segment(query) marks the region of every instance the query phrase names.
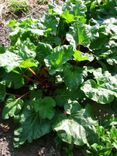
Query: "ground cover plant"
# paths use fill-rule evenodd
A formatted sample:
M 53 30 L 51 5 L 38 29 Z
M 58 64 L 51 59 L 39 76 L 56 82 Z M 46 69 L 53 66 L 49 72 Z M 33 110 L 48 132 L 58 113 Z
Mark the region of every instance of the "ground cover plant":
M 21 13 L 23 13 L 28 12 L 29 8 L 29 1 L 27 0 L 18 0 L 20 1 L 14 0 L 8 0 L 8 3 L 7 1 L 8 4 L 7 3 L 8 7 L 9 11 L 16 14 Z
M 48 4 L 48 0 L 37 0 L 37 3 L 41 5 Z
M 13 30 L 10 34 L 10 46 L 6 48 L 1 45 L 0 48 L 0 100 L 2 105 L 4 106 L 2 114 L 3 119 L 7 119 L 12 118 L 16 124 L 16 129 L 14 132 L 14 146 L 18 147 L 27 141 L 30 142 L 47 134 L 54 130 L 59 138 L 73 147 L 73 145 L 82 146 L 86 155 L 115 156 L 117 152 L 117 135 L 116 123 L 117 82 L 116 66 L 117 62 L 117 21 L 116 17 L 117 13 L 117 2 L 109 0 L 101 1 L 103 0 L 68 0 L 60 5 L 55 3 L 51 4 L 47 13 L 40 20 L 29 18 L 18 21 L 14 20 L 10 21 L 8 25 Z

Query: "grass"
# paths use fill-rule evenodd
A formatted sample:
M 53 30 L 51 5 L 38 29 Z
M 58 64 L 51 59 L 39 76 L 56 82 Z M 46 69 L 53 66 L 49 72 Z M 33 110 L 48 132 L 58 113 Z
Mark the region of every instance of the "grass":
M 50 0 L 37 0 L 37 4 L 43 5 L 41 4 L 45 5 L 43 4 L 48 4 L 48 1 Z
M 29 3 L 28 0 L 8 0 L 8 5 L 9 11 L 16 14 L 20 12 L 22 13 L 23 12 L 28 12 L 29 7 Z

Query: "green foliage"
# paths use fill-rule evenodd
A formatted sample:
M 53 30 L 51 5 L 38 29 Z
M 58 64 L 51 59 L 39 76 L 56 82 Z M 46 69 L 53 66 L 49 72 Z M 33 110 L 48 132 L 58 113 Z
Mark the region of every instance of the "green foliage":
M 81 88 L 84 92 L 87 97 L 97 102 L 102 104 L 106 104 L 112 102 L 114 99 L 114 97 L 117 97 L 117 79 L 111 75 L 108 71 L 105 71 L 102 75 L 101 69 L 97 69 L 97 70 L 93 72 L 95 80 L 91 79 L 89 79 L 86 81 L 85 82 Z
M 90 136 L 92 132 L 92 134 L 95 138 L 95 130 L 94 125 L 95 127 L 96 122 L 92 120 L 92 119 L 89 115 L 87 111 L 87 109 L 82 109 L 80 105 L 79 105 L 77 101 L 70 101 L 69 99 L 68 104 L 67 103 L 64 107 L 65 111 L 65 115 L 61 115 L 61 113 L 56 120 L 57 120 L 55 126 L 54 124 L 54 128 L 58 133 L 58 134 L 62 140 L 70 144 L 81 145 L 87 144 L 88 141 L 87 138 L 89 134 L 88 133 L 90 130 Z
M 97 125 L 97 130 L 96 130 L 98 135 L 98 139 L 97 142 L 92 143 L 94 144 L 89 145 L 89 149 L 87 151 L 87 155 L 90 155 L 88 156 L 92 155 L 93 152 L 96 156 L 98 155 L 103 156 L 101 155 L 105 156 L 109 156 L 111 155 L 113 156 L 117 154 L 117 127 L 116 129 L 117 119 L 114 117 L 113 119 L 113 115 L 107 124 L 106 122 L 106 127 L 102 125 L 98 126 Z
M 2 115 L 4 119 L 8 119 L 10 117 L 15 117 L 15 115 L 19 113 L 23 106 L 23 100 L 19 98 L 20 99 L 17 98 L 16 100 L 15 96 L 12 96 L 8 98 L 6 102 L 6 104 L 3 110 L 3 114 Z
M 14 147 L 18 147 L 24 143 L 26 141 L 31 142 L 36 139 L 41 137 L 46 134 L 48 134 L 51 130 L 51 122 L 49 120 L 45 120 L 41 119 L 40 118 L 38 114 L 32 111 L 27 109 L 27 111 L 23 113 L 25 114 L 22 113 L 23 117 L 22 117 L 24 121 L 22 121 L 21 127 L 15 130 L 14 135 L 15 135 L 14 142 Z
M 6 93 L 6 89 L 5 85 L 1 84 L 0 85 L 0 101 L 3 101 L 5 97 Z
M 11 52 L 8 51 L 0 55 L 0 67 L 4 67 L 8 72 L 12 71 L 15 67 L 19 66 L 19 65 L 21 61 L 21 60 L 20 56 L 17 55 Z
M 61 140 L 67 143 L 87 147 L 91 155 L 94 155 L 93 151 L 99 152 L 101 148 L 102 153 L 99 155 L 112 155 L 112 150 L 108 153 L 108 146 L 105 150 L 104 144 L 99 144 L 100 136 L 101 135 L 99 131 L 106 131 L 101 127 L 100 123 L 104 116 L 109 114 L 111 112 L 116 114 L 116 109 L 117 95 L 117 75 L 116 70 L 117 56 L 116 58 L 117 48 L 116 42 L 117 38 L 117 33 L 116 6 L 115 8 L 116 1 L 78 0 L 68 0 L 60 5 L 56 4 L 51 4 L 47 13 L 39 20 L 30 18 L 18 21 L 14 20 L 10 21 L 9 25 L 12 30 L 10 37 L 11 43 L 9 47 L 5 48 L 0 45 L 0 100 L 4 105 L 4 107 L 2 115 L 4 119 L 13 118 L 19 127 L 15 131 L 14 143 L 15 147 L 18 147 L 27 141 L 31 142 L 35 139 L 39 138 L 52 131 L 56 131 Z M 116 126 L 112 126 L 108 133 L 104 132 L 109 143 L 115 138 Z M 106 106 L 110 106 L 111 109 L 105 114 Z M 111 6 L 113 9 L 113 13 L 110 12 Z M 114 141 L 114 146 L 117 146 L 116 141 Z M 108 12 L 109 9 L 110 14 Z
M 52 50 L 54 51 L 50 53 L 53 53 L 47 57 L 46 56 L 45 63 L 48 68 L 49 66 L 49 71 L 51 75 L 52 73 L 52 75 L 56 73 L 57 71 L 61 71 L 63 70 L 63 66 L 71 57 L 72 59 L 73 49 L 71 46 L 62 46 L 60 47 L 56 47 L 56 48 Z
M 34 108 L 36 113 L 37 111 L 42 119 L 46 119 L 47 118 L 51 120 L 53 117 L 55 113 L 55 111 L 53 107 L 55 107 L 55 105 L 56 105 L 54 100 L 50 97 L 46 97 L 42 99 L 34 99 L 33 103 L 34 101 Z
M 74 89 L 75 90 L 76 89 L 82 84 L 83 80 L 83 72 L 82 68 L 78 67 L 73 67 L 72 65 L 68 64 L 67 63 L 64 67 L 63 71 L 64 79 L 65 83 L 68 88 L 73 90 Z
M 8 0 L 8 5 L 9 11 L 14 13 L 23 12 L 27 12 L 29 8 L 28 1 L 29 0 L 18 0 L 20 1 L 14 0 Z
M 48 4 L 48 0 L 37 0 L 37 3 L 41 5 L 46 4 Z
M 77 20 L 70 26 L 70 30 L 67 35 L 67 36 L 70 35 L 71 35 L 73 41 L 74 39 L 76 47 L 79 45 L 86 46 L 88 46 L 90 43 L 90 39 L 91 35 L 90 28 L 89 26 L 83 23 L 79 20 Z M 66 39 L 70 42 L 71 42 L 70 39 Z

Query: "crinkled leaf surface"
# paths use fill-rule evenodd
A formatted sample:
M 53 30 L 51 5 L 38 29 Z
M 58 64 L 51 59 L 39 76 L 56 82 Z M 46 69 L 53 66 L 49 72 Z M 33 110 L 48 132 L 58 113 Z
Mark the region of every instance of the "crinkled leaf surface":
M 8 72 L 12 71 L 15 67 L 19 66 L 19 64 L 20 64 L 22 60 L 21 57 L 11 52 L 7 51 L 5 53 L 1 54 L 0 55 L 0 67 L 4 67 Z
M 94 128 L 95 123 L 92 119 L 88 114 L 86 110 L 81 108 L 79 104 L 76 102 L 71 102 L 65 106 L 65 111 L 67 115 L 63 115 L 59 116 L 59 117 L 54 126 L 54 128 L 57 132 L 59 137 L 65 142 L 70 143 L 68 144 L 82 145 L 87 144 L 87 135 L 91 135 L 96 132 L 94 132 Z M 92 134 L 88 134 L 88 129 L 90 129 L 92 130 Z
M 34 140 L 39 138 L 47 134 L 51 131 L 51 122 L 48 120 L 44 120 L 40 119 L 39 115 L 37 114 L 35 114 L 35 112 L 27 110 L 26 117 L 25 116 L 25 121 L 24 121 L 19 129 L 15 130 L 14 135 L 15 135 L 14 142 L 14 146 L 17 147 L 18 147 L 26 141 L 31 142 Z
M 62 68 L 65 63 L 70 59 L 71 59 L 73 53 L 73 49 L 72 46 L 60 46 L 62 47 L 58 47 L 54 48 L 53 53 L 46 58 L 45 61 L 47 67 L 48 65 L 50 74 L 54 74 L 58 71 L 64 70 Z
M 94 79 L 96 80 L 90 79 L 83 83 L 86 85 L 87 83 L 87 87 L 86 88 L 82 87 L 84 88 L 81 87 L 82 91 L 83 89 L 85 93 L 85 88 L 87 93 L 91 91 L 89 91 L 88 90 L 88 85 L 90 86 L 89 89 L 89 90 L 92 88 L 90 88 L 91 86 L 98 91 L 98 90 L 100 91 L 99 95 L 101 96 L 101 92 L 103 92 L 102 96 L 102 98 L 104 93 L 106 97 L 106 91 L 107 89 L 107 93 L 110 94 L 111 97 L 113 97 L 112 99 L 117 96 L 117 80 L 116 75 L 113 75 L 107 71 L 102 72 L 102 68 L 95 69 L 93 68 L 86 68 L 86 70 L 84 71 L 86 71 L 93 74 L 94 75 Z M 105 92 L 102 91 L 105 90 Z M 92 95 L 91 93 L 90 97 Z M 93 93 L 93 90 L 92 91 Z M 106 98 L 105 99 L 106 101 Z
M 48 32 L 54 35 L 56 35 L 57 28 L 59 23 L 59 17 L 55 16 L 51 14 L 49 14 L 47 13 L 42 19 L 43 28 L 47 30 L 48 30 Z
M 46 57 L 51 54 L 53 50 L 51 45 L 46 43 L 40 42 L 39 42 L 36 49 L 37 55 L 36 53 L 36 58 L 39 62 L 43 62 Z
M 101 104 L 106 104 L 112 102 L 114 100 L 115 94 L 112 90 L 108 89 L 105 84 L 102 84 L 98 85 L 94 80 L 90 79 L 86 81 L 81 88 L 84 92 L 87 97 Z M 108 83 L 107 85 L 109 86 Z
M 66 39 L 72 44 L 73 44 L 73 40 L 72 42 L 73 39 L 75 40 L 75 44 L 76 48 L 78 45 L 89 46 L 90 42 L 91 34 L 90 26 L 82 23 L 82 22 L 78 20 L 76 21 L 71 25 L 70 29 L 71 30 L 67 33 L 73 36 L 73 38 L 71 41 L 70 39 Z M 67 34 L 66 38 L 68 36 Z
M 16 100 L 15 96 L 12 96 L 8 98 L 6 102 L 5 106 L 2 113 L 2 117 L 5 119 L 9 119 L 9 117 L 15 117 L 15 115 L 18 115 L 16 114 L 20 112 L 22 108 L 24 103 L 22 99 L 18 98 Z
M 56 125 L 55 130 L 59 133 L 57 134 L 61 137 L 62 141 L 66 142 L 70 144 L 74 144 L 73 143 L 76 145 L 83 145 L 87 143 L 86 134 L 86 132 L 83 126 L 78 123 L 77 121 L 70 119 L 66 119 L 68 118 L 61 120 L 61 122 L 60 122 Z
M 4 73 L 3 83 L 5 83 L 5 84 L 8 88 L 12 88 L 16 89 L 20 88 L 25 84 L 24 79 L 21 74 L 12 72 L 8 73 L 7 75 L 5 74 Z
M 66 64 L 64 67 L 63 73 L 64 77 L 64 79 L 66 86 L 70 89 L 76 89 L 80 86 L 78 85 L 81 85 L 83 81 L 83 70 L 81 68 L 73 66 L 69 64 Z
M 101 68 L 97 68 L 99 69 L 93 71 L 94 76 L 97 81 L 100 85 L 105 87 L 110 90 L 115 92 L 115 96 L 117 92 L 117 79 L 115 74 L 115 76 L 113 75 L 112 77 L 111 73 L 107 72 L 109 71 L 104 71 L 104 73 L 102 73 L 102 69 Z
M 19 38 L 15 44 L 15 46 L 13 46 L 14 53 L 18 54 L 23 60 L 30 59 L 34 59 L 36 56 L 36 51 L 35 53 L 36 47 L 31 41 L 29 38 L 27 38 L 23 41 L 20 39 Z
M 52 119 L 55 113 L 55 109 L 54 108 L 56 104 L 53 98 L 49 97 L 46 97 L 42 99 L 33 99 L 33 101 L 32 101 L 34 105 L 35 112 L 38 112 L 41 118 L 44 119 Z
M 76 16 L 76 17 L 79 16 L 77 17 L 84 16 L 85 16 L 85 11 L 86 13 L 87 9 L 84 3 L 84 1 L 80 0 L 67 0 L 65 4 L 63 6 L 63 12 L 65 10 L 69 10 L 70 14 Z

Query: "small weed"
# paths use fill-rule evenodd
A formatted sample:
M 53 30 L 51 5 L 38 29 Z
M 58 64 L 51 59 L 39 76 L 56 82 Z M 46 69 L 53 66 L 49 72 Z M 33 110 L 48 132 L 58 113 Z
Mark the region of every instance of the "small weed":
M 23 12 L 27 12 L 29 8 L 28 1 L 29 0 L 8 0 L 8 5 L 9 11 L 15 13 L 16 14 L 20 12 L 23 13 Z
M 40 5 L 44 4 L 48 4 L 48 0 L 37 0 L 37 4 L 41 4 Z

